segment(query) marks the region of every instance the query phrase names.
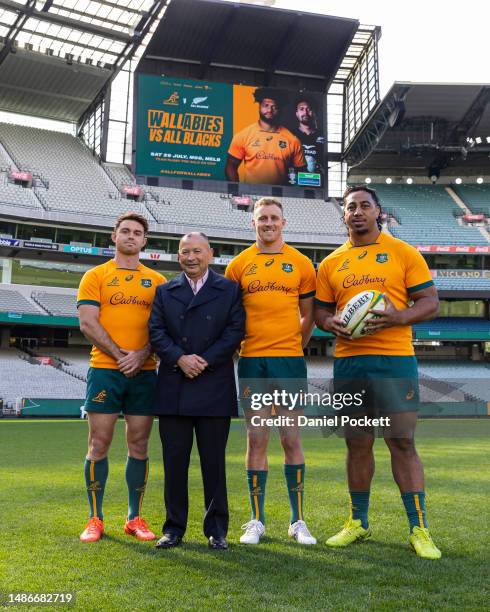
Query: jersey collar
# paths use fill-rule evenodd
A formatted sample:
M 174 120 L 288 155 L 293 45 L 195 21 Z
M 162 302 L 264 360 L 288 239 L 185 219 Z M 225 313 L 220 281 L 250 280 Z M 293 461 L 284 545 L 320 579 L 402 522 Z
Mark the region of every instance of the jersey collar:
M 289 248 L 285 241 L 284 243 L 281 250 L 277 252 L 261 252 L 256 243 L 253 245 L 255 249 L 257 255 L 273 255 L 284 254 L 285 251 Z
M 355 248 L 363 248 L 374 245 L 380 244 L 384 241 L 384 237 L 383 232 L 380 232 L 375 242 L 362 245 L 352 245 L 350 239 L 347 240 L 345 244 L 348 249 Z

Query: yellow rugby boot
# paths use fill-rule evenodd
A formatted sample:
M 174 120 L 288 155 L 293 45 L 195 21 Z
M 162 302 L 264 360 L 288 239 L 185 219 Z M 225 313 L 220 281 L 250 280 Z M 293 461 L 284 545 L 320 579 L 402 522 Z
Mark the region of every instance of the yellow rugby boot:
M 326 545 L 330 547 L 345 547 L 357 541 L 365 540 L 371 536 L 371 530 L 362 528 L 361 519 L 355 519 L 349 518 L 341 531 L 331 537 L 326 541 Z
M 409 543 L 419 557 L 429 559 L 440 559 L 442 555 L 441 551 L 436 546 L 433 541 L 427 528 L 422 528 L 415 526 L 412 531 L 409 537 Z

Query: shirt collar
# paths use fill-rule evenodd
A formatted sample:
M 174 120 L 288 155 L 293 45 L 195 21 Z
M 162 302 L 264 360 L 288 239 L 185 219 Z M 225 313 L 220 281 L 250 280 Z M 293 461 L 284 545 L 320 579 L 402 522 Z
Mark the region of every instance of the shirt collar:
M 191 288 L 195 295 L 200 290 L 207 280 L 209 275 L 209 267 L 201 278 L 196 281 L 195 281 L 188 276 L 188 275 L 184 273 L 185 276 Z

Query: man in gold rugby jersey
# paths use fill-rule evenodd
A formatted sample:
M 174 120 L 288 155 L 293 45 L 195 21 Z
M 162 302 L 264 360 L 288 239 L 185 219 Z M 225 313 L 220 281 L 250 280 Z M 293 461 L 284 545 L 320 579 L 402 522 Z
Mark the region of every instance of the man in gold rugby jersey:
M 246 317 L 246 334 L 241 346 L 238 374 L 240 385 L 240 393 L 247 423 L 247 446 L 246 465 L 251 507 L 251 520 L 244 525 L 245 532 L 239 540 L 246 544 L 258 544 L 265 531 L 264 499 L 268 468 L 267 452 L 269 437 L 269 426 L 254 425 L 254 415 L 270 416 L 272 408 L 266 406 L 257 412 L 247 398 L 272 391 L 307 391 L 307 375 L 303 349 L 309 341 L 313 327 L 313 316 L 316 276 L 312 262 L 296 249 L 285 243 L 283 229 L 286 223 L 281 202 L 271 198 L 261 198 L 254 205 L 253 224 L 256 234 L 256 242 L 233 259 L 224 274 L 241 285 Z M 279 432 L 284 454 L 284 470 L 291 510 L 288 534 L 302 544 L 316 544 L 316 540 L 309 531 L 304 520 L 303 506 L 305 463 L 298 426 L 295 421 L 291 426 L 280 427 Z M 280 414 L 292 416 L 292 412 L 285 406 L 274 406 Z
M 126 469 L 126 480 L 128 488 L 128 513 L 124 531 L 142 541 L 156 538 L 141 515 L 141 507 L 148 476 L 148 442 L 153 421 L 153 397 L 156 381 L 156 361 L 149 344 L 148 322 L 157 286 L 165 282 L 165 276 L 139 263 L 139 254 L 147 242 L 148 222 L 141 214 L 129 212 L 118 218 L 112 236 L 116 251 L 113 259 L 86 272 L 81 281 L 77 298 L 81 331 L 93 344 L 88 375 L 85 406 L 89 426 L 88 449 L 84 468 L 90 513 L 90 518 L 80 538 L 82 542 L 98 541 L 104 533 L 102 502 L 108 474 L 108 454 L 118 416 L 123 412 L 126 423 L 126 438 L 128 450 Z
M 343 217 L 350 236 L 347 241 L 322 261 L 318 271 L 315 320 L 318 327 L 337 336 L 334 360 L 334 386 L 338 392 L 364 392 L 363 407 L 342 408 L 342 414 L 375 416 L 379 414 L 389 417 L 391 425 L 384 429 L 383 435 L 390 452 L 393 476 L 399 488 L 409 523 L 409 543 L 419 557 L 438 559 L 442 555 L 433 542 L 427 527 L 423 468 L 415 447 L 414 438 L 419 396 L 417 364 L 412 343 L 411 324 L 437 317 L 438 297 L 428 266 L 419 252 L 409 244 L 381 231 L 381 207 L 375 190 L 365 186 L 352 186 L 347 189 L 343 198 Z M 343 547 L 371 536 L 368 520 L 370 487 L 374 472 L 374 433 L 372 428 L 361 429 L 347 426 L 345 430 L 347 449 L 347 475 L 350 498 L 350 515 L 343 529 L 326 541 L 329 547 Z M 384 294 L 385 310 L 372 310 L 377 316 L 366 323 L 367 334 L 352 340 L 337 314 L 351 298 L 363 290 L 376 290 Z

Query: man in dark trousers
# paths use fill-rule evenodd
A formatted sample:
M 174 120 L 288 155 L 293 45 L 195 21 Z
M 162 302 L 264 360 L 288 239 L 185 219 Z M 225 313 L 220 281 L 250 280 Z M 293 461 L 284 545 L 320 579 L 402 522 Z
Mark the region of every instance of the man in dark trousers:
M 166 510 L 166 519 L 163 526 L 163 536 L 155 546 L 159 548 L 170 548 L 179 545 L 186 530 L 188 513 L 188 469 L 195 430 L 200 458 L 205 501 L 204 533 L 211 549 L 226 549 L 228 545 L 226 539 L 229 518 L 226 487 L 225 452 L 231 417 L 237 415 L 237 395 L 232 358 L 245 333 L 245 316 L 238 284 L 223 277 L 208 268 L 213 252 L 205 235 L 196 232 L 185 235 L 180 241 L 178 257 L 183 273 L 157 289 L 149 324 L 151 345 L 161 359 L 153 412 L 159 415 L 159 428 L 162 445 L 165 477 L 164 493 Z

